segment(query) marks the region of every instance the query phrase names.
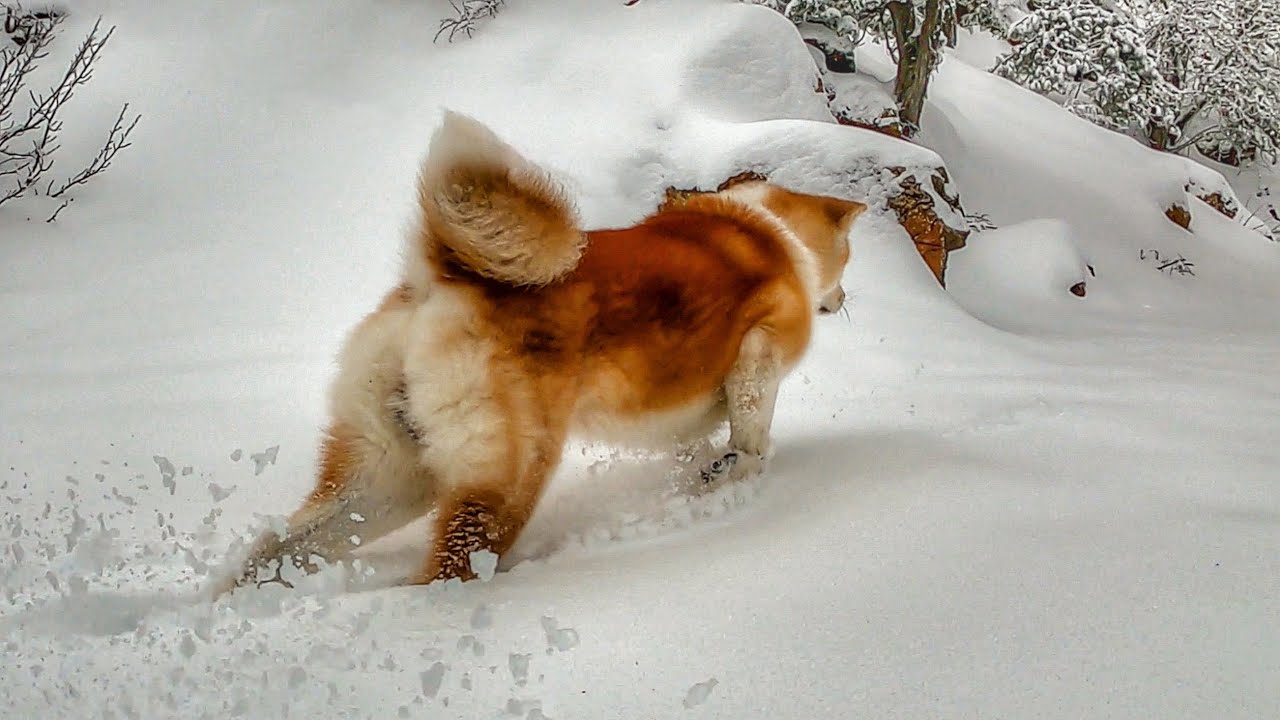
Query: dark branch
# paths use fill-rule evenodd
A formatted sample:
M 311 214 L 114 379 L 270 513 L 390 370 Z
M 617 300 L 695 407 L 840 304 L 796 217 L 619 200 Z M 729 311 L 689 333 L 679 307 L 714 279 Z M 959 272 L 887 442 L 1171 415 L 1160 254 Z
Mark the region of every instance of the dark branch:
M 63 125 L 60 115 L 77 90 L 92 79 L 95 66 L 115 27 L 104 29 L 99 18 L 75 49 L 64 71 L 49 89 L 38 92 L 31 88 L 31 80 L 41 61 L 46 58 L 62 17 L 60 13 L 24 11 L 16 7 L 0 6 L 4 13 L 4 30 L 13 43 L 0 43 L 0 180 L 0 204 L 28 194 L 39 194 L 42 185 L 46 195 L 58 197 L 105 171 L 119 152 L 130 145 L 129 138 L 141 116 L 127 117 L 129 105 L 123 107 L 98 153 L 84 169 L 60 183 L 46 179 L 54 164 Z M 69 198 L 49 217 L 50 222 L 69 204 Z
M 142 116 L 136 114 L 126 127 L 124 123 L 129 106 L 127 102 L 122 108 L 103 146 L 88 166 L 64 182 L 56 191 L 48 192 L 51 197 L 60 197 L 69 189 L 84 182 L 106 170 L 119 151 L 131 146 L 127 140 Z

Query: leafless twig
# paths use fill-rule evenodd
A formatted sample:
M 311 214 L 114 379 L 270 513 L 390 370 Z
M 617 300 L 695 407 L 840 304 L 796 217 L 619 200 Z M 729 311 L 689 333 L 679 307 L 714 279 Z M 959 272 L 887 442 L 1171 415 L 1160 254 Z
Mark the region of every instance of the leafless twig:
M 60 197 L 70 188 L 83 183 L 107 169 L 118 152 L 132 145 L 127 140 L 140 119 L 141 115 L 135 115 L 128 125 L 124 125 L 129 106 L 127 102 L 122 108 L 103 146 L 87 167 L 67 180 L 56 190 L 52 190 L 52 181 L 50 182 L 48 195 L 52 197 Z
M 87 167 L 59 184 L 55 179 L 42 182 L 53 166 L 63 127 L 60 113 L 78 89 L 92 79 L 95 65 L 114 31 L 114 27 L 103 30 L 100 19 L 96 21 L 87 36 L 79 43 L 63 73 L 50 89 L 40 92 L 30 89 L 30 82 L 41 61 L 46 58 L 63 17 L 60 13 L 26 11 L 16 6 L 0 5 L 4 13 L 4 31 L 10 42 L 0 38 L 0 204 L 28 194 L 39 194 L 41 183 L 47 195 L 59 198 L 68 190 L 105 171 L 119 151 L 129 146 L 128 138 L 140 119 L 138 114 L 127 120 L 128 104 L 124 105 L 102 147 Z M 51 216 L 50 221 L 64 208 L 65 203 Z
M 476 23 L 480 20 L 494 17 L 506 0 L 448 0 L 456 16 L 441 20 L 433 41 L 438 41 L 439 37 L 447 31 L 449 42 L 453 41 L 458 33 L 464 34 L 470 39 L 475 29 Z
M 1271 191 L 1269 187 L 1263 185 L 1254 195 L 1254 200 L 1244 203 L 1244 212 L 1248 215 L 1244 220 L 1244 226 L 1273 241 L 1280 241 L 1280 212 L 1277 208 L 1277 203 L 1271 199 Z M 1263 217 L 1264 212 L 1268 217 Z
M 67 197 L 63 201 L 53 213 L 46 219 L 45 223 L 51 223 L 55 221 L 60 213 L 73 202 L 74 198 Z
M 1139 255 L 1140 259 L 1152 259 L 1156 264 L 1156 269 L 1169 275 L 1176 274 L 1188 276 L 1195 276 L 1194 267 L 1195 263 L 1187 259 L 1180 254 L 1172 258 L 1162 257 L 1158 249 L 1141 249 Z
M 973 213 L 964 213 L 964 217 L 970 229 L 975 232 L 983 232 L 999 228 L 990 218 L 989 215 L 983 213 L 975 212 Z

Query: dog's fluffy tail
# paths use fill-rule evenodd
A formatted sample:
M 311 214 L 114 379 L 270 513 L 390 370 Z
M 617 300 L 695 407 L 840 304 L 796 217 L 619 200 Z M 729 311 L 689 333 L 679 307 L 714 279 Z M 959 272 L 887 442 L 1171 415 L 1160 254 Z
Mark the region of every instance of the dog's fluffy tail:
M 479 276 L 517 286 L 536 286 L 553 282 L 577 266 L 586 241 L 577 221 L 576 212 L 564 189 L 543 169 L 529 161 L 480 122 L 448 110 L 442 124 L 435 133 L 419 179 L 420 223 L 413 247 L 409 248 L 409 279 L 412 285 L 434 273 L 456 274 L 462 268 Z

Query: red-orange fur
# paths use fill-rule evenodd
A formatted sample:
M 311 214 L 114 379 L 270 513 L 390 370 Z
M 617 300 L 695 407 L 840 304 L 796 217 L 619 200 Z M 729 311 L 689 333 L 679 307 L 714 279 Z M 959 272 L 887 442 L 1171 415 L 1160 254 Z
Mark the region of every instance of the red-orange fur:
M 293 553 L 340 558 L 351 548 L 343 544 L 357 510 L 364 524 L 357 528 L 366 543 L 435 508 L 434 541 L 416 582 L 472 575 L 471 552 L 506 553 L 530 517 L 572 431 L 652 425 L 670 442 L 728 414 L 733 450 L 764 459 L 778 380 L 797 362 L 808 344 L 816 305 L 835 290 L 849 253 L 845 233 L 863 206 L 843 200 L 798 194 L 758 182 L 670 203 L 633 228 L 594 231 L 575 241 L 572 207 L 552 204 L 540 218 L 539 201 L 562 197 L 556 186 L 482 127 L 466 126 L 480 147 L 481 171 L 470 172 L 466 152 L 451 147 L 450 166 L 424 171 L 424 218 L 405 278 L 351 334 L 335 384 L 332 425 L 322 445 L 316 489 L 291 519 L 284 539 L 266 533 L 223 591 L 256 574 L 258 566 Z M 502 204 L 517 224 L 484 232 L 506 232 L 500 274 L 485 264 L 485 237 L 466 227 L 450 228 L 467 252 L 459 254 L 437 238 L 440 219 L 429 216 L 433 208 L 475 197 Z M 494 170 L 496 162 L 519 164 L 536 181 L 534 203 L 505 195 L 520 192 L 521 184 Z M 538 245 L 546 227 L 555 227 L 554 247 Z M 465 206 L 456 217 L 475 217 L 477 207 Z M 454 183 L 439 190 L 429 182 Z
M 536 289 L 519 289 L 474 277 L 459 267 L 442 267 L 444 282 L 465 285 L 474 295 L 474 307 L 507 360 L 524 365 L 528 375 L 563 377 L 562 384 L 588 389 L 611 383 L 625 392 L 611 392 L 610 411 L 624 416 L 671 409 L 716 390 L 736 358 L 739 342 L 750 327 L 762 326 L 775 336 L 789 363 L 795 361 L 808 343 L 813 313 L 797 275 L 771 226 L 737 206 L 710 195 L 653 216 L 634 228 L 589 232 L 587 247 L 577 268 L 558 281 Z M 572 405 L 573 395 L 560 397 L 565 404 Z

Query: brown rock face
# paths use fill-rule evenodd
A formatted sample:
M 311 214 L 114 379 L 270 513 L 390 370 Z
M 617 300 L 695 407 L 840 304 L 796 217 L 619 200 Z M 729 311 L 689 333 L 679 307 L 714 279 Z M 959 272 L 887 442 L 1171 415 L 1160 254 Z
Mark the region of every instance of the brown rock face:
M 853 118 L 844 113 L 832 112 L 838 124 L 869 130 L 898 139 L 906 139 L 907 135 L 896 113 L 888 110 L 885 114 L 873 121 L 866 121 Z
M 1173 222 L 1183 228 L 1189 230 L 1191 221 L 1191 215 L 1189 209 L 1179 204 L 1173 204 L 1165 211 L 1165 215 Z
M 1234 204 L 1230 202 L 1219 192 L 1202 195 L 1198 195 L 1198 198 L 1225 216 L 1232 219 L 1236 217 L 1238 211 Z
M 706 191 L 668 187 L 664 192 L 664 200 L 661 207 L 668 208 L 679 205 L 693 195 L 702 194 Z M 755 181 L 768 181 L 767 177 L 755 172 L 748 171 L 739 173 L 728 178 L 719 184 L 715 192 L 720 192 L 744 182 Z
M 899 222 L 911 237 L 917 250 L 941 285 L 945 285 L 945 273 L 948 253 L 964 247 L 969 231 L 952 228 L 940 219 L 936 209 L 934 195 L 927 192 L 914 175 L 906 175 L 899 183 L 900 193 L 889 198 L 888 205 L 898 216 Z M 949 205 L 953 211 L 960 212 L 959 196 L 948 195 L 945 191 L 949 181 L 945 168 L 938 168 L 930 179 L 936 195 Z M 903 172 L 900 168 L 891 168 L 892 171 Z

